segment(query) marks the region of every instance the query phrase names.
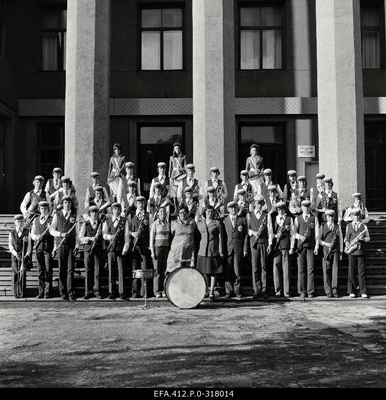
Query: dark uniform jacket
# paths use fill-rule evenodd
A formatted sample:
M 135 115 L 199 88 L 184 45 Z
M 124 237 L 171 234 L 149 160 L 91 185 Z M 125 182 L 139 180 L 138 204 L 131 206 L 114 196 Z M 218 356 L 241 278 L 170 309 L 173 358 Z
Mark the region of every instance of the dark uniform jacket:
M 246 220 L 245 218 L 236 215 L 235 225 L 233 228 L 230 215 L 223 220 L 224 226 L 224 250 L 226 249 L 225 255 L 229 256 L 233 254 L 241 256 L 247 252 L 248 240 L 248 232 Z

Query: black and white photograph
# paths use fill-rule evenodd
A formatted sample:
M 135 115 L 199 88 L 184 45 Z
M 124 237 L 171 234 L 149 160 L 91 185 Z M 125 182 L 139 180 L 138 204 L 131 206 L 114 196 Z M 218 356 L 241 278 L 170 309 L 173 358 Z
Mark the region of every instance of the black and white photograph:
M 240 399 L 250 395 L 273 395 L 279 388 L 300 396 L 303 389 L 385 389 L 386 381 L 386 0 L 0 0 L 0 389 L 5 395 L 7 390 L 44 389 L 119 389 L 143 398 L 207 398 Z

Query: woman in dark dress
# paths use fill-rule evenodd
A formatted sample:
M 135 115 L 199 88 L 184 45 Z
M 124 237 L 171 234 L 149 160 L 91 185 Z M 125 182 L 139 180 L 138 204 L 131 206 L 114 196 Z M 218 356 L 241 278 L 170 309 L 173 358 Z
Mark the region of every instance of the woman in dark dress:
M 197 260 L 197 269 L 204 274 L 209 290 L 209 297 L 212 301 L 214 298 L 214 289 L 216 282 L 216 275 L 223 272 L 222 261 L 223 254 L 222 231 L 222 226 L 220 221 L 214 219 L 214 207 L 209 205 L 204 209 L 203 218 L 198 222 L 197 226 L 201 236 Z

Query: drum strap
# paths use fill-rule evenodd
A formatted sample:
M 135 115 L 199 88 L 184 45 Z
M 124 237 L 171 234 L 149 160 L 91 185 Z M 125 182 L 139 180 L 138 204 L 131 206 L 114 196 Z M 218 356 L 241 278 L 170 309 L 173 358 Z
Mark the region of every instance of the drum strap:
M 209 230 L 205 219 L 204 223 L 205 221 L 205 225 L 207 233 L 207 240 L 208 238 L 206 246 L 205 254 L 206 258 L 208 255 L 209 239 Z

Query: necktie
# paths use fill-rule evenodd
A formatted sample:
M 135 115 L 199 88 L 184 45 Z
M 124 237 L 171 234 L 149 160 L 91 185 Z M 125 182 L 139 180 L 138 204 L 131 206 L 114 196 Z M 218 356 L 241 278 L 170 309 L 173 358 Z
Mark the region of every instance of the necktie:
M 21 230 L 18 230 L 17 233 L 18 237 L 20 237 L 22 233 Z
M 217 180 L 214 180 L 213 183 L 213 187 L 216 188 L 217 188 L 218 184 Z
M 115 219 L 115 221 L 113 223 L 114 228 L 116 228 L 118 224 L 118 219 Z
M 356 233 L 358 229 L 358 224 L 356 223 L 354 223 L 354 229 Z
M 308 217 L 309 219 L 308 215 L 305 215 L 305 219 L 304 217 L 305 222 L 308 222 Z
M 44 223 L 46 219 L 45 217 L 41 217 L 40 222 L 41 224 L 45 224 Z
M 284 217 L 280 217 L 280 224 L 281 226 L 284 222 Z
M 138 214 L 138 219 L 141 221 L 143 217 L 143 215 L 140 211 Z
M 189 183 L 191 187 L 193 184 L 193 179 L 191 178 L 189 178 Z
M 231 222 L 232 220 L 232 226 L 234 229 L 235 225 L 235 219 L 233 216 Z

